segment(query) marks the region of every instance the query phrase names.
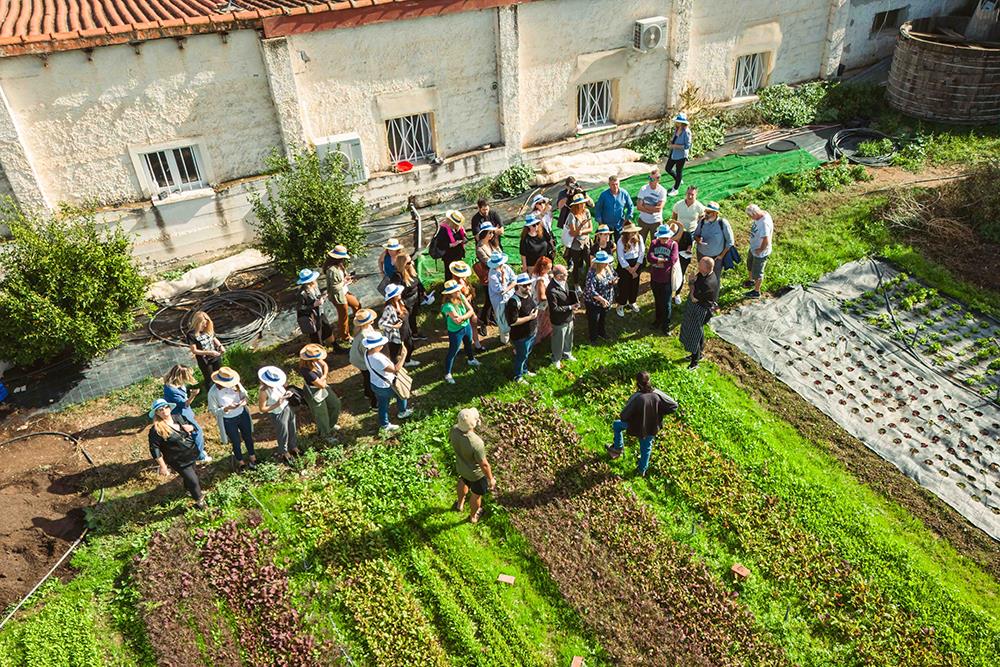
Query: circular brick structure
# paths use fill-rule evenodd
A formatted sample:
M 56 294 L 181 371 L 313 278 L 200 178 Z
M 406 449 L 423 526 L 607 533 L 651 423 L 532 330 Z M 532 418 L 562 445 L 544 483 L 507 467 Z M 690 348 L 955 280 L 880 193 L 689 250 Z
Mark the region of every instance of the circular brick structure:
M 968 18 L 950 17 L 932 17 L 905 23 L 900 29 L 890 73 L 887 94 L 890 106 L 904 113 L 926 120 L 961 124 L 980 125 L 1000 122 L 1000 42 L 972 42 L 960 37 L 966 26 Z

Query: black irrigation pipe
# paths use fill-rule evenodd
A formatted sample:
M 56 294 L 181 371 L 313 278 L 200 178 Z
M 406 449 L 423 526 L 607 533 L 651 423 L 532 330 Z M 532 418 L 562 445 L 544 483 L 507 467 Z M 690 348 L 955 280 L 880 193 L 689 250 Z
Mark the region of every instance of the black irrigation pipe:
M 54 573 L 68 557 L 82 542 L 89 532 L 89 527 L 85 526 L 83 531 L 79 537 L 48 571 L 35 585 L 0 622 L 1 630 L 6 624 L 17 612 Z M 89 465 L 96 468 L 94 461 L 86 450 L 80 443 L 79 438 L 67 433 L 55 431 L 40 431 L 25 434 L 0 442 L 0 448 L 6 445 L 23 440 L 40 436 L 57 436 L 73 443 L 81 452 Z M 96 505 L 100 505 L 104 499 L 105 492 L 103 486 L 99 491 L 99 495 Z
M 211 316 L 213 311 L 231 307 L 238 307 L 255 316 L 254 320 L 247 324 L 225 332 L 218 332 L 217 336 L 224 345 L 239 343 L 249 345 L 262 336 L 277 315 L 277 304 L 273 297 L 261 291 L 239 289 L 213 295 L 200 300 L 167 305 L 163 307 L 154 314 L 147 325 L 150 335 L 157 339 L 170 345 L 186 348 L 187 344 L 183 339 L 190 327 L 190 322 L 195 312 L 204 311 Z M 179 340 L 162 335 L 154 329 L 154 323 L 161 314 L 169 310 L 181 310 L 185 310 L 178 325 Z
M 838 131 L 828 141 L 830 152 L 835 160 L 844 157 L 850 162 L 871 167 L 889 166 L 899 149 L 897 141 L 891 137 L 879 131 L 867 128 L 851 128 Z M 893 150 L 889 153 L 882 155 L 867 157 L 858 156 L 854 150 L 845 149 L 843 145 L 849 140 L 880 140 L 889 139 L 893 144 Z

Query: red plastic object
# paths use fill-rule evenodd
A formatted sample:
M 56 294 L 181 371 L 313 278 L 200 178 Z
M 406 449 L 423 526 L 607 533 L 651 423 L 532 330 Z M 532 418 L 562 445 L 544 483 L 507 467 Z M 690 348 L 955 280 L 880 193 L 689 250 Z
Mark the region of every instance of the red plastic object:
M 411 162 L 407 161 L 401 161 L 396 164 L 397 171 L 401 173 L 411 171 L 414 165 Z

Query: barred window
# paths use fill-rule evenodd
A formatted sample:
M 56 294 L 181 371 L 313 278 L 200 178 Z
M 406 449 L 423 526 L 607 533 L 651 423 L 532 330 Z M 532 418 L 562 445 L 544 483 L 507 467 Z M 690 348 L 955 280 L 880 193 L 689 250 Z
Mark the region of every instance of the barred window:
M 755 94 L 757 90 L 765 84 L 765 68 L 767 53 L 756 53 L 743 56 L 737 59 L 733 92 L 733 97 L 742 97 Z
M 415 115 L 386 120 L 387 134 L 390 160 L 393 164 L 403 161 L 415 162 L 434 157 L 435 153 L 433 144 L 432 123 L 431 113 L 424 113 Z
M 205 188 L 207 185 L 204 181 L 198 158 L 197 149 L 194 145 L 140 154 L 145 167 L 154 196 L 161 199 L 171 195 Z
M 607 80 L 581 85 L 578 89 L 578 128 L 583 129 L 592 129 L 612 125 L 612 82 Z

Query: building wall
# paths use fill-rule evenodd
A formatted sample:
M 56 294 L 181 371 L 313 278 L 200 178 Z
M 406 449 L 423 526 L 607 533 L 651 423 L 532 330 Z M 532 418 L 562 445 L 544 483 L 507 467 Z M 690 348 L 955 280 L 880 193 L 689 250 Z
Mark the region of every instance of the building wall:
M 0 197 L 13 196 L 14 194 L 5 172 L 3 169 L 0 169 Z
M 501 142 L 497 91 L 496 42 L 497 10 L 481 10 L 399 22 L 394 22 L 294 36 L 289 39 L 297 87 L 310 139 L 351 132 L 359 133 L 369 171 L 386 170 L 390 165 L 384 120 L 410 110 L 433 110 L 437 154 L 443 158 Z
M 872 35 L 871 29 L 877 13 L 900 8 L 906 8 L 904 21 L 939 15 L 947 15 L 962 9 L 971 3 L 967 0 L 850 0 L 850 12 L 841 62 L 846 69 L 853 69 L 871 64 L 892 54 L 899 30 L 889 30 Z
M 669 49 L 642 54 L 632 49 L 634 20 L 659 16 L 671 16 L 671 0 L 636 0 L 628 2 L 617 0 L 547 0 L 518 6 L 521 137 L 524 147 L 536 146 L 574 134 L 577 128 L 577 89 L 580 84 L 617 77 L 615 122 L 620 123 L 662 116 L 667 112 Z M 591 54 L 616 50 L 599 59 Z
M 148 145 L 199 136 L 205 143 L 213 183 L 262 172 L 264 157 L 281 142 L 260 54 L 259 39 L 254 31 L 231 32 L 225 44 L 218 35 L 193 36 L 184 41 L 182 50 L 172 38 L 142 43 L 139 55 L 128 45 L 94 49 L 91 62 L 83 52 L 52 53 L 46 61 L 35 57 L 0 58 L 0 80 L 20 127 L 23 141 L 37 173 L 41 189 L 51 203 L 93 201 L 106 205 L 144 199 L 128 150 L 128 145 Z
M 731 98 L 737 57 L 756 52 L 772 52 L 769 76 L 766 83 L 794 83 L 816 78 L 820 75 L 830 13 L 830 0 L 713 0 L 695 3 L 688 79 L 700 89 L 700 95 L 708 101 L 723 101 Z

